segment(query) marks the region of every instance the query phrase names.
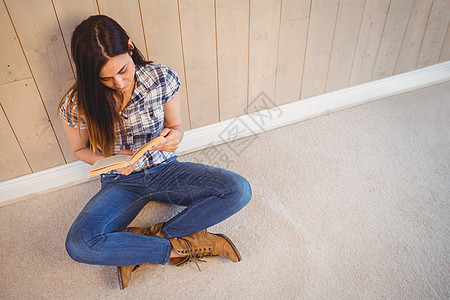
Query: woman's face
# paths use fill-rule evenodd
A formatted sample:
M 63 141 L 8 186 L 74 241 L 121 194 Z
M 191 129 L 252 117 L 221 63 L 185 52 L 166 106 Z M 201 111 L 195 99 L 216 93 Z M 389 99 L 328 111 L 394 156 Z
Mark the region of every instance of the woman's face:
M 118 55 L 112 58 L 104 65 L 100 71 L 99 75 L 99 79 L 102 84 L 107 87 L 124 93 L 130 90 L 133 86 L 133 82 L 135 74 L 135 65 L 130 54 L 125 52 L 124 54 Z

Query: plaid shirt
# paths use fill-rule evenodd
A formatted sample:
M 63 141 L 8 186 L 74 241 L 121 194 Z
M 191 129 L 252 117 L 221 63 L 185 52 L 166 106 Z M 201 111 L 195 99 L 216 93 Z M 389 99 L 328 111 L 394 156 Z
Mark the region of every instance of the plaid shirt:
M 160 64 L 150 63 L 144 67 L 136 65 L 136 84 L 131 99 L 121 114 L 123 118 L 124 127 L 126 132 L 118 128 L 116 132 L 117 136 L 114 152 L 115 154 L 122 150 L 130 150 L 135 151 L 151 140 L 159 136 L 164 127 L 164 104 L 170 101 L 178 91 L 180 83 L 178 76 L 172 69 Z M 87 125 L 83 117 L 77 115 L 76 103 L 67 103 L 68 97 L 61 107 L 60 114 L 69 126 L 82 129 L 87 129 Z M 139 170 L 146 166 L 162 163 L 169 158 L 174 156 L 175 152 L 157 151 L 147 151 L 137 164 L 135 170 Z M 107 174 L 119 174 L 115 171 L 111 171 Z M 66 111 L 71 112 L 66 115 Z

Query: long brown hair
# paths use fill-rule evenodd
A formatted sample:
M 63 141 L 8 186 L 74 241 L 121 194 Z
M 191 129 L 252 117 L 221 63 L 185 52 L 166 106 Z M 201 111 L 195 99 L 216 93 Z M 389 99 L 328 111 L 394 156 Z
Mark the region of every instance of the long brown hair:
M 112 57 L 129 52 L 135 64 L 143 66 L 149 63 L 135 46 L 132 52 L 128 44 L 129 36 L 123 28 L 114 20 L 104 15 L 95 15 L 88 18 L 80 23 L 73 32 L 71 43 L 72 56 L 76 69 L 75 83 L 59 103 L 60 107 L 69 94 L 67 108 L 71 107 L 70 103 L 74 100 L 77 105 L 78 118 L 83 116 L 87 124 L 90 145 L 94 152 L 101 150 L 106 157 L 113 154 L 116 137 L 116 128 L 123 127 L 116 100 L 118 98 L 124 100 L 121 92 L 106 87 L 100 82 L 99 75 L 101 69 Z M 70 114 L 69 109 L 65 111 Z

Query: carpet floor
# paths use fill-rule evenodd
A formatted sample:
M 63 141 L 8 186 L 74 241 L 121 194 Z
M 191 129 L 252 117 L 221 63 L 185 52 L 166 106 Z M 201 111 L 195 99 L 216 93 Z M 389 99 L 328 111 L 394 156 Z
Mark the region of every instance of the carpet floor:
M 180 156 L 179 161 L 196 161 L 230 169 L 246 177 L 252 185 L 253 193 L 252 201 L 242 211 L 209 230 L 224 233 L 234 241 L 244 260 L 236 264 L 219 257 L 209 258 L 206 263 L 200 263 L 201 273 L 193 263 L 180 268 L 170 265 L 146 264 L 134 272 L 129 288 L 119 291 L 116 268 L 81 264 L 71 260 L 65 251 L 64 242 L 69 227 L 81 209 L 100 187 L 98 179 L 0 207 L 0 264 L 0 299 L 450 299 L 450 99 L 450 82 L 445 82 L 297 123 L 218 146 Z M 183 208 L 157 203 L 149 203 L 131 224 L 142 227 L 166 220 Z

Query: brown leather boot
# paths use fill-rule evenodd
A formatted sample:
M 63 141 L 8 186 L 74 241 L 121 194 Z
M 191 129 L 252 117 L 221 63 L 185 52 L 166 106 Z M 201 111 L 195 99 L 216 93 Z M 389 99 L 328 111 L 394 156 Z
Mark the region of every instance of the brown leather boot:
M 228 237 L 222 234 L 214 234 L 205 230 L 183 237 L 169 239 L 175 251 L 180 254 L 187 254 L 186 257 L 171 258 L 172 265 L 181 266 L 191 261 L 195 261 L 206 256 L 221 256 L 234 262 L 238 262 L 241 261 L 241 257 L 236 247 Z
M 132 265 L 128 266 L 117 266 L 119 284 L 121 290 L 125 289 L 128 285 L 130 280 L 131 274 L 134 270 L 138 269 L 140 265 Z M 155 235 L 161 232 L 162 227 L 164 223 L 158 223 L 160 224 L 156 224 L 149 228 L 132 227 L 128 227 L 123 230 L 123 231 L 136 233 L 144 235 Z

